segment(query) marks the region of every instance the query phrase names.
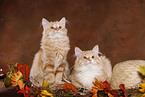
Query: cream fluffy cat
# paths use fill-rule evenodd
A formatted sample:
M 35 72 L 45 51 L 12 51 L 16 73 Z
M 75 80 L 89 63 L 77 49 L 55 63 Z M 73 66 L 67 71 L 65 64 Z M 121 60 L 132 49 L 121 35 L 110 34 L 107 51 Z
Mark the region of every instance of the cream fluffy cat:
M 92 89 L 93 83 L 91 82 L 95 82 L 95 78 L 96 78 L 100 81 L 105 81 L 106 79 L 109 83 L 111 77 L 112 71 L 112 67 L 110 61 L 104 56 L 100 56 L 99 48 L 97 44 L 92 50 L 84 51 L 80 50 L 77 46 L 75 49 L 75 54 L 77 58 L 76 59 L 73 71 L 72 70 L 71 79 L 73 84 L 78 88 L 84 87 L 85 88 L 90 89 L 88 90 Z
M 113 69 L 111 80 L 111 87 L 114 89 L 118 89 L 120 84 L 125 84 L 126 89 L 134 88 L 138 87 L 142 80 L 143 80 L 142 76 L 143 77 L 139 69 L 139 65 L 145 66 L 145 61 L 143 60 L 131 60 L 127 61 L 121 62 L 115 65 Z
M 64 72 L 67 74 L 69 73 L 69 68 L 68 64 L 66 60 L 68 52 L 70 48 L 69 41 L 69 39 L 67 35 L 67 30 L 65 27 L 66 22 L 65 18 L 63 18 L 59 21 L 52 22 L 48 22 L 47 20 L 43 18 L 42 21 L 43 30 L 41 42 L 41 46 L 39 51 L 36 54 L 33 61 L 32 67 L 30 73 L 30 79 L 32 83 L 33 84 L 37 86 L 41 86 L 43 82 L 43 79 L 46 79 L 49 83 L 50 85 L 55 83 L 56 84 L 62 84 L 62 76 Z

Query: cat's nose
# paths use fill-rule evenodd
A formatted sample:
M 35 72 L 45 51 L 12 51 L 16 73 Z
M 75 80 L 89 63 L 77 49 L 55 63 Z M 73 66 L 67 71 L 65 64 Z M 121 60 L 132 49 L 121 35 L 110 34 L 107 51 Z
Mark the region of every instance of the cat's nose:
M 56 30 L 58 31 L 60 29 L 57 28 Z
M 54 29 L 57 31 L 60 29 L 57 27 Z
M 92 62 L 91 61 L 93 60 L 89 58 L 88 61 Z

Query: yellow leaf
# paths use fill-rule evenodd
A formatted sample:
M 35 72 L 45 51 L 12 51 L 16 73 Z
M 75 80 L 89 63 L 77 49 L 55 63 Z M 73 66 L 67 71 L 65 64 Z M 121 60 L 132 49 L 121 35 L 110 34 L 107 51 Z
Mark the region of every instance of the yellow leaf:
M 48 96 L 53 97 L 53 95 L 46 90 L 41 90 L 42 97 L 47 97 Z
M 14 77 L 13 75 L 11 79 L 13 81 L 11 82 L 13 87 L 14 87 L 18 85 L 18 81 L 21 79 L 22 79 L 23 76 L 21 72 L 19 71 L 16 73 L 14 73 Z
M 42 89 L 45 89 L 49 88 L 49 82 L 48 84 L 47 80 L 43 79 L 45 80 L 43 80 Z
M 25 82 L 24 84 L 22 80 L 19 80 L 18 83 L 18 87 L 19 85 L 20 89 L 24 88 L 25 84 Z
M 139 68 L 143 75 L 145 75 L 145 66 L 143 66 L 139 65 Z

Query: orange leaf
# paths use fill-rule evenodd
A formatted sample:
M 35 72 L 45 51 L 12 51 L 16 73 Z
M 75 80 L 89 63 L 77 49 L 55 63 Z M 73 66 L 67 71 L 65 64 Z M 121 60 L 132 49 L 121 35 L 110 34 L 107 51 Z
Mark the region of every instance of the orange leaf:
M 65 83 L 63 86 L 64 91 L 67 92 L 73 91 L 71 92 L 75 93 L 73 92 L 78 92 L 77 88 L 72 84 L 70 83 Z
M 112 94 L 108 93 L 108 96 L 110 97 L 114 97 Z
M 96 89 L 91 90 L 93 91 L 88 91 L 93 94 L 97 94 L 98 90 Z
M 97 88 L 101 90 L 104 89 L 104 86 L 102 82 L 101 81 L 99 82 L 96 78 L 94 83 L 93 81 L 93 83 Z

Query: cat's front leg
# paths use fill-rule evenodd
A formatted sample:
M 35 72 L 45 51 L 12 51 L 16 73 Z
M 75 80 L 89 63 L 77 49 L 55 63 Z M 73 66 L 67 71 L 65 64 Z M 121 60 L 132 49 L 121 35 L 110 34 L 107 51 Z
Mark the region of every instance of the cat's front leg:
M 57 69 L 55 74 L 56 76 L 55 80 L 56 84 L 65 84 L 62 82 L 62 78 L 64 70 L 64 64 L 61 64 Z
M 48 65 L 45 65 L 43 69 L 44 71 L 44 79 L 46 79 L 49 84 L 53 84 L 55 81 L 54 67 L 54 65 L 50 64 L 46 64 Z

